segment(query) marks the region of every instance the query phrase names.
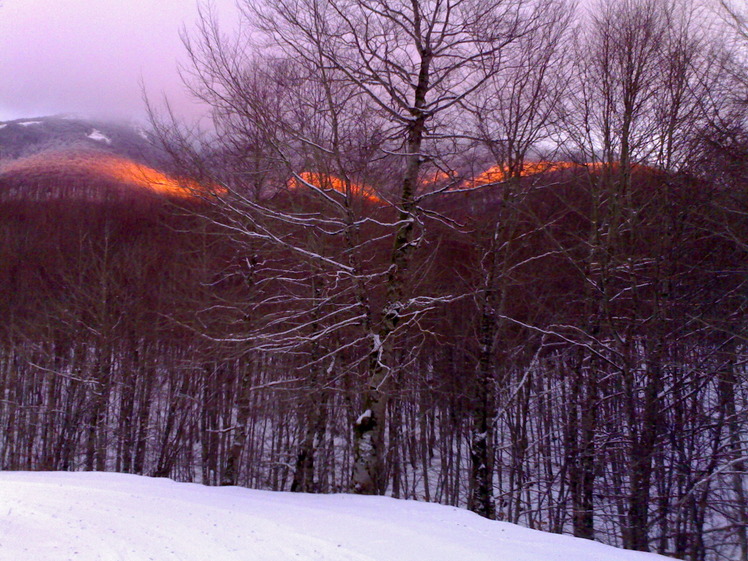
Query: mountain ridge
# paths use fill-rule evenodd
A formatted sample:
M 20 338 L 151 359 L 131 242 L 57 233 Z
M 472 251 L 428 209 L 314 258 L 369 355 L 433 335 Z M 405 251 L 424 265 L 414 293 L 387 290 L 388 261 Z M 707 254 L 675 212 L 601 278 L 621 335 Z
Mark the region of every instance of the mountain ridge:
M 163 154 L 152 141 L 145 128 L 133 123 L 98 120 L 62 115 L 24 118 L 0 122 L 0 161 L 10 161 L 49 150 L 74 147 L 103 150 L 153 166 L 163 160 Z

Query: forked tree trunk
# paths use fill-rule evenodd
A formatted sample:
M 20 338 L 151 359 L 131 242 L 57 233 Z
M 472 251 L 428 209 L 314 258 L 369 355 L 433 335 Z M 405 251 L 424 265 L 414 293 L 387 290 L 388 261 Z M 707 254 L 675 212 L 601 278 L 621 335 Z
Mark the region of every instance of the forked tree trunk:
M 247 424 L 250 413 L 250 400 L 252 363 L 248 360 L 240 363 L 238 367 L 242 369 L 236 401 L 236 407 L 237 411 L 235 425 L 233 430 L 226 461 L 221 474 L 220 485 L 225 486 L 237 486 L 239 478 L 241 456 L 247 440 Z
M 371 343 L 368 365 L 368 379 L 363 401 L 363 411 L 354 424 L 354 462 L 352 480 L 352 490 L 359 494 L 382 494 L 386 489 L 386 483 L 383 476 L 385 415 L 387 402 L 387 386 L 389 370 L 385 363 L 386 345 L 401 319 L 405 278 L 414 251 L 415 195 L 421 162 L 421 148 L 427 116 L 421 109 L 425 104 L 425 97 L 428 86 L 430 56 L 424 56 L 414 105 L 419 116 L 412 121 L 408 128 L 407 163 L 400 200 L 399 219 L 386 280 L 386 303 L 383 310 L 381 324 L 378 332 L 369 334 Z

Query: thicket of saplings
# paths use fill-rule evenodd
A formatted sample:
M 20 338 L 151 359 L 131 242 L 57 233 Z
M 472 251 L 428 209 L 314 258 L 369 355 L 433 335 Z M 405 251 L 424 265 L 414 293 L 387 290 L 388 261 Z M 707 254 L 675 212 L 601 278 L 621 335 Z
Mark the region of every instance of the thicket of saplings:
M 637 167 L 626 198 L 594 198 L 604 180 L 614 184 L 618 169 L 603 170 L 570 169 L 531 176 L 512 186 L 512 228 L 497 228 L 496 209 L 507 202 L 505 183 L 443 196 L 430 208 L 438 219 L 422 230 L 407 285 L 411 302 L 428 293 L 431 302 L 408 314 L 392 336 L 382 490 L 393 496 L 465 506 L 469 493 L 470 445 L 479 393 L 474 388 L 482 325 L 478 294 L 489 248 L 502 253 L 501 316 L 496 334 L 493 394 L 497 409 L 490 436 L 498 518 L 557 533 L 593 526 L 596 539 L 625 546 L 633 515 L 640 512 L 652 549 L 683 557 L 737 543 L 747 508 L 739 446 L 745 430 L 746 382 L 742 343 L 734 334 L 745 297 L 744 275 L 746 227 L 745 192 L 716 188 L 705 182 Z M 318 260 L 295 252 L 293 240 L 311 241 L 303 222 L 286 225 L 285 245 L 259 237 L 237 243 L 211 214 L 222 210 L 200 202 L 172 201 L 120 190 L 110 197 L 75 197 L 66 185 L 66 197 L 3 200 L 0 209 L 0 336 L 0 468 L 7 470 L 105 470 L 266 489 L 340 493 L 350 488 L 353 426 L 359 411 L 368 342 L 360 340 L 350 280 L 326 274 Z M 362 215 L 370 217 L 363 274 L 385 267 L 390 241 L 376 226 L 394 217 L 393 209 L 362 199 Z M 316 213 L 315 194 L 281 188 L 265 207 Z M 600 303 L 593 281 L 609 283 L 604 293 L 615 295 Z M 366 281 L 371 300 L 384 298 L 378 283 Z M 317 244 L 346 246 L 335 236 L 318 237 Z M 616 214 L 620 229 L 600 234 Z M 604 257 L 590 249 L 604 246 Z

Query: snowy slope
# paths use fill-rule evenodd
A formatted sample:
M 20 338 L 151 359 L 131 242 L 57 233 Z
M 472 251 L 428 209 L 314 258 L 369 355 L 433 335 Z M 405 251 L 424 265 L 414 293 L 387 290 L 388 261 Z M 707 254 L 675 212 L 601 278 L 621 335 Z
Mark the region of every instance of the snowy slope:
M 50 116 L 31 119 L 19 119 L 0 123 L 0 158 L 11 160 L 28 156 L 52 149 L 57 150 L 91 148 L 136 160 L 152 166 L 158 164 L 164 155 L 149 140 L 147 132 L 135 124 L 110 122 L 63 116 Z
M 588 541 L 529 530 L 505 523 L 487 521 L 467 511 L 438 505 L 385 498 L 344 495 L 305 495 L 249 490 L 241 488 L 217 488 L 128 475 L 95 473 L 0 472 L 0 561 L 116 561 L 246 561 L 305 560 L 346 561 L 490 561 L 655 561 L 664 557 L 620 550 Z

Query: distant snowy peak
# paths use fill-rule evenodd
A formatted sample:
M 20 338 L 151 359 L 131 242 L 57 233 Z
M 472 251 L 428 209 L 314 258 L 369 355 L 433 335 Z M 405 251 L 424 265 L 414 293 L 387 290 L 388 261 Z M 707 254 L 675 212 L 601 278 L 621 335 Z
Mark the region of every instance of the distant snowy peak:
M 37 116 L 0 122 L 0 160 L 12 160 L 25 157 L 52 149 L 89 149 L 95 146 L 117 156 L 140 161 L 152 167 L 158 165 L 164 158 L 162 151 L 150 141 L 148 133 L 141 124 L 102 121 L 67 115 Z
M 109 145 L 112 143 L 111 139 L 98 130 L 93 128 L 93 131 L 88 134 L 87 137 L 88 138 L 95 141 L 103 142 Z

